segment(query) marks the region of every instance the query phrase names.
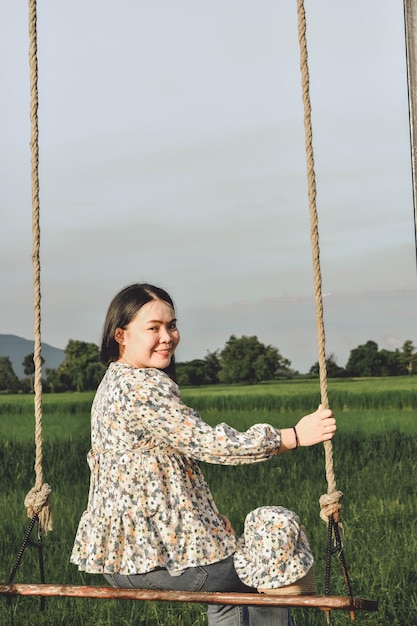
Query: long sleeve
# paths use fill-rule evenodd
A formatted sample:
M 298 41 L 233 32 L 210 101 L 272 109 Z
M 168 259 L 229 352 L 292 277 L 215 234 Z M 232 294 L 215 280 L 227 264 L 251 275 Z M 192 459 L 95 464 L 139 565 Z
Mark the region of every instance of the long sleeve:
M 197 411 L 186 406 L 180 397 L 178 387 L 168 376 L 156 370 L 132 370 L 131 375 L 122 383 L 120 392 L 125 401 L 130 424 L 139 420 L 142 427 L 152 434 L 152 438 L 168 444 L 178 451 L 194 459 L 216 464 L 238 465 L 265 461 L 278 454 L 281 441 L 280 431 L 268 424 L 256 424 L 243 433 L 223 423 L 213 427 L 204 422 Z

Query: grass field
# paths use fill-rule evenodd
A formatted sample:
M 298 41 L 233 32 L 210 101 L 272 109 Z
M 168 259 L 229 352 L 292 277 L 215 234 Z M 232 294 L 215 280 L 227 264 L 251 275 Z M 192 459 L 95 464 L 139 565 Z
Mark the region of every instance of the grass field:
M 357 624 L 403 626 L 415 623 L 417 612 L 417 535 L 415 525 L 417 517 L 416 481 L 417 477 L 417 421 L 416 378 L 389 379 L 329 381 L 329 398 L 338 420 L 338 432 L 333 445 L 337 486 L 344 492 L 343 509 L 346 557 L 354 594 L 376 599 L 381 603 L 379 613 L 357 613 Z M 46 576 L 48 582 L 75 584 L 103 584 L 101 577 L 82 575 L 68 561 L 77 524 L 87 499 L 89 474 L 85 459 L 89 446 L 89 411 L 93 394 L 44 395 L 44 478 L 51 486 L 54 529 L 44 540 Z M 319 517 L 319 496 L 326 491 L 322 445 L 289 453 L 267 463 L 237 467 L 223 467 L 201 464 L 221 511 L 229 516 L 236 530 L 240 534 L 245 514 L 258 505 L 279 504 L 297 511 L 306 527 L 315 558 L 319 592 L 324 590 L 324 563 L 327 529 Z M 206 624 L 205 607 L 196 605 L 100 600 L 48 599 L 45 613 L 39 612 L 39 599 L 20 597 L 7 606 L 6 600 L 0 601 L 0 623 L 5 626 L 131 626 L 139 624 L 169 626 L 202 626 Z M 33 485 L 34 439 L 33 398 L 29 396 L 0 396 L 0 458 L 1 510 L 0 579 L 7 580 L 29 522 L 23 502 L 26 494 Z M 184 401 L 199 409 L 210 424 L 225 421 L 242 430 L 258 420 L 281 426 L 293 425 L 296 419 L 317 406 L 319 399 L 316 381 L 299 381 L 246 387 L 219 387 L 183 390 Z M 39 581 L 35 550 L 26 550 L 16 581 L 31 582 Z M 320 610 L 293 610 L 294 626 L 312 626 L 326 623 Z M 332 565 L 332 593 L 345 593 L 339 564 L 335 558 Z M 349 614 L 333 612 L 332 624 L 350 623 Z

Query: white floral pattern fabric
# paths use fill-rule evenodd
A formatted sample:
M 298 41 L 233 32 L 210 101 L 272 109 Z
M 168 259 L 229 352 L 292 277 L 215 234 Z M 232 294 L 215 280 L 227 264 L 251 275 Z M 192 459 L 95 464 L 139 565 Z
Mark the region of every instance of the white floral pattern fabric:
M 230 556 L 236 549 L 236 538 L 225 531 L 224 524 L 198 464 L 198 460 L 218 464 L 237 465 L 265 461 L 278 454 L 281 439 L 279 430 L 267 424 L 257 424 L 242 433 L 223 423 L 212 427 L 203 421 L 197 411 L 186 406 L 181 399 L 178 387 L 166 374 L 154 368 L 138 369 L 120 362 L 110 365 L 98 389 L 92 406 L 91 429 L 92 447 L 88 454 L 88 462 L 91 472 L 88 506 L 81 517 L 70 561 L 81 570 L 91 573 L 141 574 L 161 566 L 174 575 L 186 568 L 213 563 Z

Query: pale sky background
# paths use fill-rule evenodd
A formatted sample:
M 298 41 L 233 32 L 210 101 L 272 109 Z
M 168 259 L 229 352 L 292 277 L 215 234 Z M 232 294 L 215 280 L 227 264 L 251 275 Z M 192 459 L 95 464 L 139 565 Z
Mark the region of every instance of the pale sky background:
M 256 335 L 264 343 L 273 345 L 302 373 L 317 361 L 317 354 L 298 42 L 296 0 L 41 0 L 38 7 L 38 25 L 42 295 L 42 341 L 63 349 L 70 338 L 99 343 L 105 312 L 112 297 L 125 285 L 138 281 L 154 282 L 170 291 L 176 303 L 182 339 L 176 359 L 186 361 L 223 347 L 230 335 Z M 417 289 L 404 30 L 403 3 L 396 0 L 352 0 L 348 3 L 323 0 L 306 1 L 313 127 L 326 331 L 326 352 L 335 354 L 339 365 L 344 366 L 352 349 L 371 339 L 380 347 L 393 350 L 410 338 L 417 345 Z M 0 333 L 33 338 L 28 33 L 28 8 L 25 0 L 0 0 L 1 125 L 0 198 L 2 225 L 0 232 Z

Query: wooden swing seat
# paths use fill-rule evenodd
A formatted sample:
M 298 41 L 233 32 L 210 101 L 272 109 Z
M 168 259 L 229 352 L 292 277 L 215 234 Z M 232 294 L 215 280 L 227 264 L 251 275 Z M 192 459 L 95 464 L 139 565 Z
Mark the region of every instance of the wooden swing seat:
M 47 584 L 0 584 L 0 595 L 7 596 L 77 597 L 86 598 L 155 601 L 180 602 L 211 604 L 252 605 L 273 606 L 307 608 L 318 608 L 326 611 L 337 610 L 358 611 L 378 611 L 378 605 L 376 601 L 360 597 L 303 595 L 295 596 L 281 596 L 263 593 L 259 594 L 231 592 L 197 592 L 118 588 L 103 586 L 90 586 Z

